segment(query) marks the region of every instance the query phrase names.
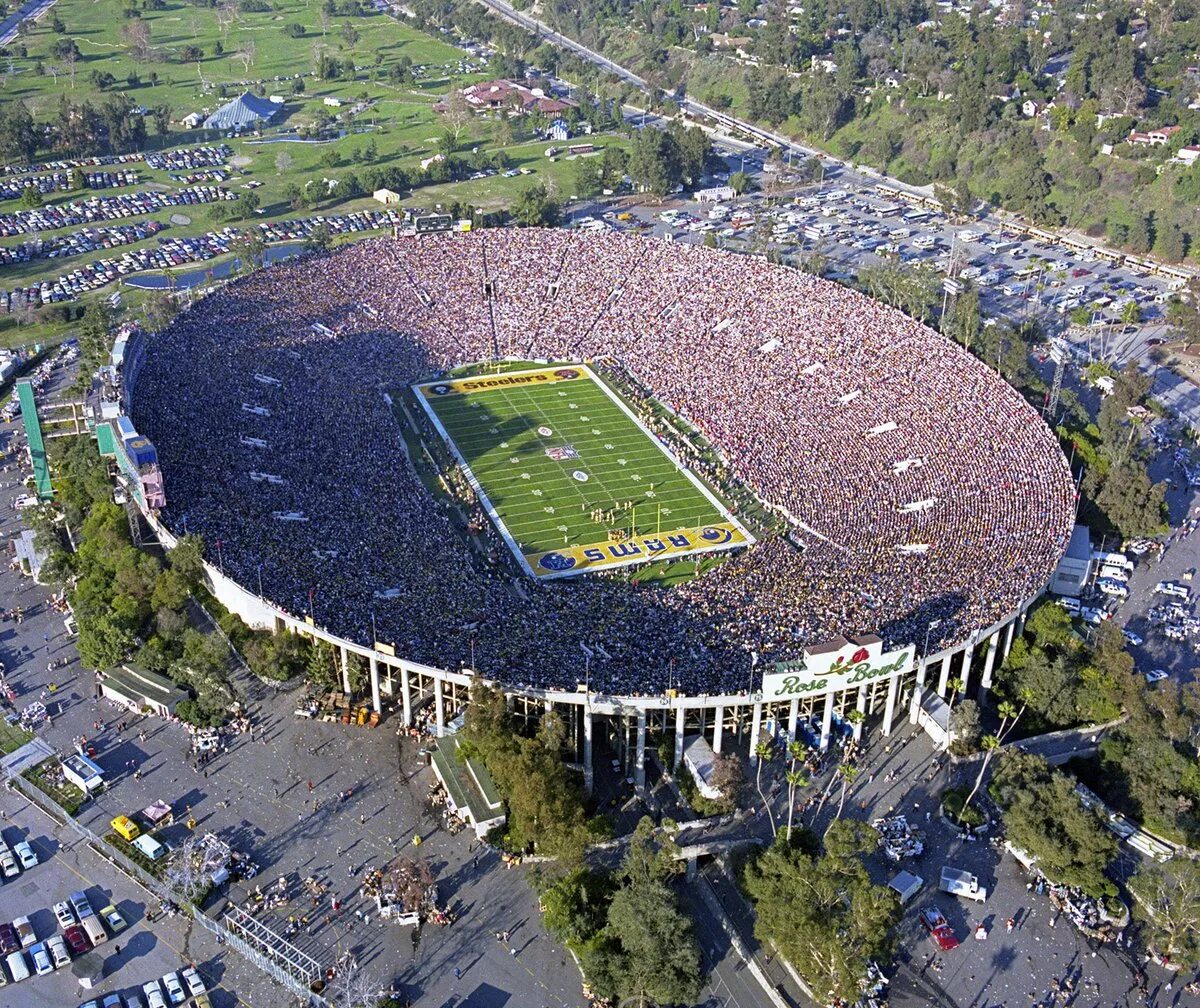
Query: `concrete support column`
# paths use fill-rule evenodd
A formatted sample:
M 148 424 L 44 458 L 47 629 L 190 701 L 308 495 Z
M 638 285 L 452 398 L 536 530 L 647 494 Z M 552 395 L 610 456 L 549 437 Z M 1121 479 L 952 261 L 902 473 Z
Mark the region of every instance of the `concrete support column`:
M 673 770 L 677 770 L 683 759 L 683 754 L 685 723 L 685 709 L 682 705 L 676 706 L 676 718 L 674 748 Z M 644 724 L 644 711 L 642 716 Z
M 909 714 L 909 720 L 911 724 L 916 724 L 918 719 L 918 713 L 923 695 L 928 666 L 928 655 L 922 655 L 917 667 L 917 673 L 911 700 Z
M 992 676 L 996 657 L 999 647 L 999 639 L 1002 631 L 998 631 L 990 637 L 989 645 L 982 672 L 980 685 L 978 691 L 978 702 L 981 704 L 985 703 L 993 681 Z
M 382 713 L 380 690 L 379 668 L 377 658 L 373 652 L 369 659 L 370 667 L 370 681 L 372 693 L 372 702 L 374 712 L 378 714 Z
M 1003 654 L 1000 660 L 1006 659 L 1011 649 L 1015 634 L 1015 630 L 1016 620 L 1012 620 L 1007 626 L 1005 632 L 1005 641 L 1003 645 Z
M 936 693 L 940 696 L 945 698 L 947 694 L 948 684 L 952 663 L 957 652 L 953 651 L 942 655 L 940 663 Z
M 749 752 L 751 765 L 757 765 L 758 761 L 758 757 L 755 751 L 759 741 L 761 729 L 762 711 L 762 704 L 759 702 L 755 702 L 752 707 L 752 711 L 751 730 L 749 742 Z
M 412 727 L 412 705 L 409 670 L 407 666 L 401 665 L 401 671 L 402 717 L 404 727 Z
M 349 693 L 351 689 L 350 685 L 349 670 L 349 651 L 345 646 L 341 646 L 341 653 L 342 687 L 344 692 Z
M 643 795 L 645 791 L 645 750 L 647 717 L 645 709 L 640 709 L 637 716 L 637 740 L 635 766 L 635 783 L 636 791 L 639 796 Z
M 852 724 L 852 728 L 853 738 L 856 743 L 860 741 L 865 721 L 866 693 L 864 688 L 860 688 L 857 696 L 855 708 L 857 712 L 864 715 L 864 718 Z
M 827 749 L 830 741 L 832 720 L 835 694 L 832 692 L 827 694 L 823 713 L 820 738 L 819 743 L 819 748 L 823 751 Z
M 723 722 L 724 718 L 724 707 L 719 705 L 715 709 L 712 747 L 715 754 L 720 754 L 722 747 Z
M 593 730 L 592 717 L 589 705 L 585 705 L 583 709 L 583 766 L 585 789 L 588 793 L 592 793 L 594 780 L 593 761 Z
M 443 736 L 444 726 L 444 719 L 445 709 L 443 691 L 443 683 L 440 676 L 434 678 L 436 734 L 439 739 Z
M 892 732 L 892 726 L 899 686 L 900 676 L 895 674 L 889 679 L 882 725 L 882 731 L 885 736 L 890 736 Z
M 796 742 L 798 735 L 799 707 L 799 698 L 794 696 L 790 702 L 789 716 L 788 739 L 789 743 Z
M 963 686 L 962 695 L 965 696 L 969 687 L 973 661 L 974 650 L 977 639 L 973 636 L 964 646 L 960 678 L 963 680 Z

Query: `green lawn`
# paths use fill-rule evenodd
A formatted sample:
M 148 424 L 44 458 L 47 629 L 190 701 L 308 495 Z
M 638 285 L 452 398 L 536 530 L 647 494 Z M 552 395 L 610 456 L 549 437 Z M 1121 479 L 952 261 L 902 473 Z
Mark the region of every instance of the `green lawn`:
M 555 577 L 682 556 L 723 551 L 750 544 L 754 539 L 734 517 L 646 431 L 589 369 L 575 364 L 497 374 L 493 368 L 475 377 L 422 384 L 415 390 L 419 402 L 443 429 L 481 489 L 491 517 L 526 570 L 535 577 Z
M 14 752 L 33 738 L 32 734 L 17 726 L 11 725 L 0 719 L 0 753 L 7 754 Z

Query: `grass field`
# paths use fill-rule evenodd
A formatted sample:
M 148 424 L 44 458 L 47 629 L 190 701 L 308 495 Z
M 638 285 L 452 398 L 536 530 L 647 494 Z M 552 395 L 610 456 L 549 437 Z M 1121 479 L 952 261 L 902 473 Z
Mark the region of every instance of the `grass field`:
M 751 544 L 754 538 L 727 509 L 652 436 L 588 368 L 578 365 L 564 365 L 421 384 L 414 391 L 423 408 L 451 443 L 492 520 L 525 570 L 534 577 L 550 578 L 698 554 L 725 551 Z

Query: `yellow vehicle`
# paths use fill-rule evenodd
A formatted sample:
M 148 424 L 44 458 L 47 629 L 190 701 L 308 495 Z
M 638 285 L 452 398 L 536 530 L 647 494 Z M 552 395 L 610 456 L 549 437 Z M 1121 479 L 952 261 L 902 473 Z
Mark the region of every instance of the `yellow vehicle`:
M 128 842 L 131 842 L 140 835 L 141 831 L 138 825 L 127 816 L 121 815 L 111 820 L 110 825 L 114 832 Z
M 633 215 L 629 212 L 622 212 L 617 214 L 617 219 L 620 221 L 627 221 L 632 220 Z

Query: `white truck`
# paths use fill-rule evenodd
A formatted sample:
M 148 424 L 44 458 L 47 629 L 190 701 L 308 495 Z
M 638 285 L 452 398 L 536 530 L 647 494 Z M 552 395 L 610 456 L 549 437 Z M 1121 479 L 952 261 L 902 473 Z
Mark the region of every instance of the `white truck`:
M 977 877 L 964 870 L 958 869 L 951 866 L 944 866 L 941 872 L 940 889 L 953 895 L 971 899 L 983 903 L 987 897 L 987 888 L 981 886 Z

